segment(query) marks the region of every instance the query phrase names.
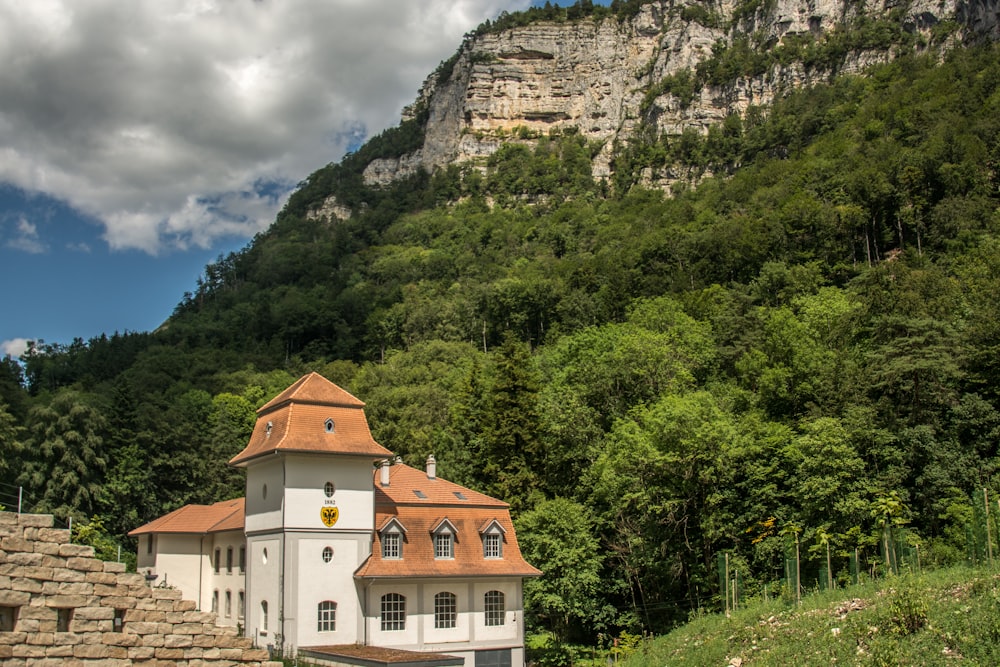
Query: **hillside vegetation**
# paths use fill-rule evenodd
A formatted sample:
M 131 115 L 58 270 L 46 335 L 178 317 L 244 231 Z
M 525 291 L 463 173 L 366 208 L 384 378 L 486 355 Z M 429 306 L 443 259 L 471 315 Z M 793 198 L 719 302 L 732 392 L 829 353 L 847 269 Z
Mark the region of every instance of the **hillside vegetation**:
M 883 666 L 996 665 L 1000 660 L 1000 613 L 997 606 L 1000 584 L 994 573 L 957 568 L 926 575 L 912 574 L 875 585 L 870 584 L 826 593 L 805 599 L 799 608 L 780 600 L 758 601 L 727 616 L 720 614 L 701 615 L 662 638 L 642 643 L 621 664 L 625 667 L 656 667 L 664 665 L 731 665 L 735 667 L 859 665 Z
M 924 567 L 959 562 L 985 549 L 977 513 L 996 499 L 1000 405 L 1000 218 L 1000 51 L 992 46 L 900 58 L 860 76 L 842 76 L 729 120 L 706 135 L 653 136 L 620 148 L 613 180 L 596 182 L 589 171 L 594 147 L 571 130 L 524 145 L 516 137 L 486 162 L 414 176 L 382 190 L 364 186 L 360 171 L 371 158 L 410 151 L 420 130 L 420 115 L 307 178 L 271 227 L 240 252 L 218 259 L 159 331 L 33 346 L 22 362 L 0 362 L 0 502 L 9 506 L 22 485 L 31 508 L 84 524 L 110 548 L 127 530 L 181 504 L 242 495 L 242 475 L 224 464 L 248 439 L 256 408 L 308 370 L 316 370 L 364 400 L 376 439 L 414 466 L 434 452 L 440 475 L 511 502 L 524 555 L 546 575 L 526 586 L 529 628 L 548 629 L 561 639 L 590 641 L 599 633 L 665 631 L 700 609 L 722 608 L 718 558 L 727 557 L 747 598 L 778 588 L 792 543 L 801 547 L 803 581 L 848 578 L 851 556 L 861 571 L 893 570 L 897 551 L 918 550 Z M 697 184 L 665 193 L 639 187 L 641 169 L 652 163 L 698 172 Z M 356 212 L 348 221 L 319 221 L 307 215 L 333 194 Z

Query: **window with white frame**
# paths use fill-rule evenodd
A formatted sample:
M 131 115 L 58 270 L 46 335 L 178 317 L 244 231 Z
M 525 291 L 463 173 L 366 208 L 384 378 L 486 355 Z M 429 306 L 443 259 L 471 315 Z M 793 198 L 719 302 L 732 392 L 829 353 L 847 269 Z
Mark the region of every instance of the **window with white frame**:
M 382 557 L 385 559 L 400 559 L 402 556 L 401 550 L 402 536 L 399 532 L 386 532 L 382 534 Z
M 484 558 L 491 559 L 497 559 L 502 558 L 502 535 L 498 533 L 488 533 L 483 536 L 483 548 Z
M 392 593 L 381 596 L 381 631 L 400 631 L 405 630 L 406 606 L 406 598 L 400 594 L 395 593 Z
M 449 533 L 438 533 L 434 535 L 434 544 L 435 558 L 440 559 L 449 559 L 454 557 L 453 540 L 453 535 Z
M 503 592 L 494 590 L 485 593 L 484 600 L 485 622 L 485 626 L 499 626 L 504 625 L 505 617 L 505 596 Z
M 332 601 L 324 601 L 319 603 L 318 608 L 318 626 L 317 628 L 319 632 L 332 632 L 336 630 L 336 614 L 337 604 Z
M 457 610 L 457 599 L 455 594 L 448 592 L 440 592 L 435 595 L 434 602 L 434 627 L 438 629 L 456 628 Z

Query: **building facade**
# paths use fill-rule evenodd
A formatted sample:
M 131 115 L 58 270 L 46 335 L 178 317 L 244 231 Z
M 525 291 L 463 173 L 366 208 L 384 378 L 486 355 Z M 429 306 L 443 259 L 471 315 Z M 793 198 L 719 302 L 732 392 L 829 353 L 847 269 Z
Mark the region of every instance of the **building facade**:
M 257 643 L 309 653 L 315 659 L 327 654 L 346 664 L 368 664 L 383 649 L 417 652 L 432 663 L 484 667 L 524 665 L 522 579 L 540 574 L 520 554 L 507 504 L 437 477 L 433 456 L 422 471 L 401 463 L 371 437 L 361 401 L 315 373 L 305 376 L 261 408 L 249 443 L 230 463 L 246 470 L 246 497 L 205 506 L 185 506 L 131 532 L 139 538 L 137 567 L 156 585 L 176 586 L 205 610 L 216 610 L 220 623 L 236 625 Z

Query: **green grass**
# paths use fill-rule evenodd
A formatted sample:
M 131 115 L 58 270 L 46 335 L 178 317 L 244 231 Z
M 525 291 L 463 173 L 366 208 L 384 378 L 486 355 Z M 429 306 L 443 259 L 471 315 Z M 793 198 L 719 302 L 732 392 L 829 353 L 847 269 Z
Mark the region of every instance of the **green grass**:
M 719 614 L 701 616 L 666 635 L 644 643 L 620 667 L 659 667 L 678 665 L 804 666 L 809 665 L 1000 665 L 1000 575 L 982 570 L 955 568 L 925 574 L 900 576 L 859 586 L 809 595 L 799 607 L 782 601 L 756 602 L 731 614 L 729 618 Z

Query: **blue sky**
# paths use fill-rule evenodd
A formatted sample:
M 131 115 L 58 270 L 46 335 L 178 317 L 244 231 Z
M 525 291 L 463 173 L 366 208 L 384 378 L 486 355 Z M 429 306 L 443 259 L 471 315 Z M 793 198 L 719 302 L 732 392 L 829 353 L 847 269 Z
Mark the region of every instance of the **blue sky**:
M 397 123 L 401 107 L 413 101 L 423 79 L 458 47 L 465 32 L 502 11 L 524 9 L 528 0 L 414 0 L 401 6 L 397 0 L 373 0 L 345 5 L 331 0 L 286 0 L 281 3 L 221 0 L 159 0 L 155 3 L 109 3 L 96 0 L 59 0 L 25 4 L 0 2 L 0 170 L 0 278 L 7 292 L 0 315 L 0 354 L 18 355 L 27 339 L 63 344 L 117 331 L 150 331 L 166 320 L 209 261 L 243 246 L 270 223 L 292 187 L 321 165 L 338 160 L 357 139 Z

